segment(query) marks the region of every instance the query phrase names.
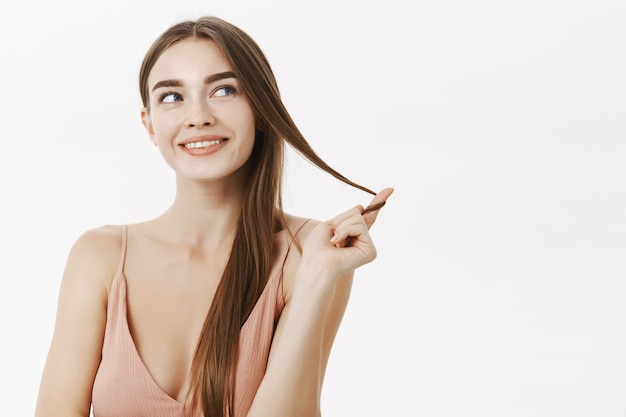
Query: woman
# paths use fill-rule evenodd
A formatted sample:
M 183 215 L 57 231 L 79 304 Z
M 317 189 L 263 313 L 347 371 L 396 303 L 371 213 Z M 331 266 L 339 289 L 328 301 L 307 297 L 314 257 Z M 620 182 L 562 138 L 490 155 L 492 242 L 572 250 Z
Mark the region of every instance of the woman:
M 36 411 L 37 416 L 88 416 L 92 405 L 94 416 L 319 416 L 320 391 L 330 350 L 347 302 L 354 269 L 374 259 L 376 252 L 367 230 L 391 192 L 390 188 L 378 193 L 367 210 L 357 206 L 326 222 L 309 221 L 283 213 L 280 202 L 284 141 L 317 166 L 349 184 L 372 193 L 338 174 L 315 155 L 292 121 L 282 103 L 270 66 L 255 42 L 241 30 L 215 17 L 175 25 L 157 39 L 144 59 L 139 79 L 143 104 L 142 121 L 150 137 L 176 174 L 176 196 L 171 208 L 155 219 L 127 226 L 108 226 L 89 231 L 78 239 L 69 256 L 62 283 L 55 330 L 44 372 Z

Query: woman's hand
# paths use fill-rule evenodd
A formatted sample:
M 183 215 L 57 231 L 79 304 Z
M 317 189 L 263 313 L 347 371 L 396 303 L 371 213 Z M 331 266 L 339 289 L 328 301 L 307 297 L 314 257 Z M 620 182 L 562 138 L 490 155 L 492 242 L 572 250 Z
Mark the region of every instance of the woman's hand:
M 369 228 L 374 224 L 379 210 L 394 190 L 387 188 L 378 193 L 368 207 L 379 207 L 371 211 L 361 206 L 357 206 L 327 221 L 319 223 L 309 234 L 303 245 L 303 253 L 302 266 L 315 269 L 328 277 L 338 277 L 351 272 L 357 268 L 375 259 L 376 255 L 376 249 L 369 234 Z

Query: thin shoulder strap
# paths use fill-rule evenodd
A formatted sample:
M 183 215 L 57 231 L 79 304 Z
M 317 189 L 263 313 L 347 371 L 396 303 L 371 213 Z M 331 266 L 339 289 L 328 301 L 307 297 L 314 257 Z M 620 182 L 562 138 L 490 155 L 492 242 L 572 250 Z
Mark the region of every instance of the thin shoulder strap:
M 127 246 L 127 225 L 121 225 L 121 245 L 117 271 L 116 276 L 121 274 L 123 272 L 125 261 Z
M 286 259 L 287 255 L 290 250 L 292 245 L 295 243 L 296 239 L 296 237 L 300 231 L 311 219 L 303 219 L 294 229 L 291 235 L 288 234 L 288 242 L 287 249 L 285 253 L 285 259 L 283 259 L 283 263 Z M 296 246 L 299 250 L 300 249 L 298 245 L 296 242 Z
M 284 252 L 280 265 L 279 274 L 277 274 L 278 278 L 278 283 L 276 295 L 276 299 L 277 305 L 281 312 L 285 305 L 285 296 L 283 287 L 284 271 L 284 267 L 290 251 L 294 242 L 298 250 L 302 250 L 296 242 L 296 237 L 301 230 L 311 219 L 303 219 L 294 229 L 292 233 L 287 233 L 287 246 Z
M 311 219 L 303 219 L 303 220 L 295 229 L 294 234 L 293 232 L 294 237 L 297 236 L 300 231 Z

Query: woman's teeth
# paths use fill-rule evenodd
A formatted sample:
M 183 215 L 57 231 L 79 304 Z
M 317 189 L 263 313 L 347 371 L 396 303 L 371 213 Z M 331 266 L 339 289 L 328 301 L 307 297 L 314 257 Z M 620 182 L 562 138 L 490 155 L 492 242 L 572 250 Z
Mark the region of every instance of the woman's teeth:
M 224 139 L 220 139 L 218 140 L 204 141 L 196 142 L 192 142 L 184 144 L 184 147 L 188 149 L 203 148 L 210 146 L 215 145 L 222 143 Z

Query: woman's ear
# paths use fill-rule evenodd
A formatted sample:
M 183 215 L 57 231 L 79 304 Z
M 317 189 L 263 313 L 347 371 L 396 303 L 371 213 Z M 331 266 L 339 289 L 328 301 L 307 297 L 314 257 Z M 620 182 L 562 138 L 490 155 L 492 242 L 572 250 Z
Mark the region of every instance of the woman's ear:
M 148 108 L 144 107 L 141 111 L 141 120 L 152 142 L 155 146 L 158 146 L 154 138 L 154 132 L 151 120 L 150 113 Z

